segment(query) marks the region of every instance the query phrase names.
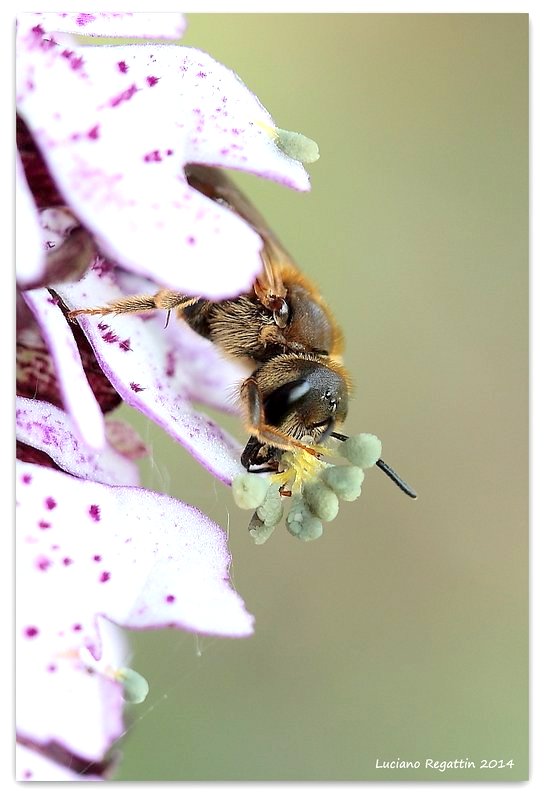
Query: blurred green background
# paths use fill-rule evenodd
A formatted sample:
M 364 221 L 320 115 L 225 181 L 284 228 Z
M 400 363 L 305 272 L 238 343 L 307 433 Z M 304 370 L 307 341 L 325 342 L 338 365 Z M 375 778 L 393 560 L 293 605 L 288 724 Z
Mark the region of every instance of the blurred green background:
M 256 635 L 246 640 L 205 639 L 174 631 L 133 634 L 134 665 L 152 684 L 147 704 L 134 708 L 123 746 L 120 780 L 523 780 L 528 768 L 528 15 L 190 14 L 183 44 L 201 48 L 236 71 L 282 127 L 306 133 L 320 143 L 321 159 L 310 167 L 313 191 L 303 195 L 244 174 L 238 179 L 303 268 L 318 281 L 346 333 L 346 362 L 357 389 L 345 430 L 374 432 L 383 440 L 384 456 L 420 493 L 414 502 L 377 471 L 370 471 L 358 502 L 346 504 L 320 540 L 303 545 L 280 527 L 264 547 L 256 547 L 246 531 L 249 514 L 236 509 L 229 493 L 159 429 L 130 409 L 122 411 L 153 448 L 153 458 L 143 465 L 143 484 L 196 505 L 230 532 L 233 583 L 256 618 Z M 474 760 L 476 770 L 376 770 L 375 760 Z M 513 768 L 479 770 L 481 759 L 514 760 Z M 245 434 L 237 420 L 225 424 L 243 441 Z

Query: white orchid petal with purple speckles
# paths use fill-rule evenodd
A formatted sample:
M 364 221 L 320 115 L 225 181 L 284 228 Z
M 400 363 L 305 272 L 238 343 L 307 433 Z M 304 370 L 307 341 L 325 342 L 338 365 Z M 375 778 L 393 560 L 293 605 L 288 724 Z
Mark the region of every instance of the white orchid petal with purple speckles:
M 99 405 L 88 383 L 71 327 L 47 289 L 36 289 L 24 293 L 24 299 L 34 314 L 54 362 L 64 405 L 81 437 L 90 448 L 101 450 L 105 444 L 104 419 Z
M 129 37 L 165 39 L 178 39 L 183 35 L 186 25 L 184 17 L 181 13 L 102 12 L 88 13 L 64 12 L 45 12 L 43 13 L 27 13 L 19 15 L 19 20 L 23 25 L 30 26 L 40 25 L 48 32 L 60 32 L 91 36 L 118 37 Z
M 153 278 L 156 283 L 217 300 L 248 289 L 261 267 L 259 236 L 238 216 L 189 187 L 182 168 L 190 161 L 248 171 L 304 191 L 309 188 L 308 175 L 300 163 L 282 153 L 262 126 L 274 128 L 274 120 L 234 73 L 201 51 L 169 45 L 142 45 L 84 48 L 72 51 L 42 39 L 38 31 L 25 29 L 18 36 L 18 106 L 69 206 L 95 237 L 102 251 L 129 269 Z
M 18 685 L 21 694 L 17 707 L 20 734 L 42 743 L 54 738 L 87 758 L 100 758 L 106 741 L 119 736 L 119 713 L 106 713 L 108 729 L 101 732 L 86 724 L 100 693 L 107 692 L 106 706 L 119 704 L 119 686 L 96 673 L 94 682 L 80 685 L 87 677 L 82 649 L 96 658 L 109 661 L 97 619 L 104 617 L 119 625 L 136 628 L 177 627 L 206 635 L 241 637 L 252 634 L 253 620 L 229 582 L 230 557 L 227 549 L 225 532 L 201 513 L 175 499 L 146 490 L 129 487 L 111 487 L 72 477 L 62 472 L 23 462 L 17 462 L 17 577 L 16 620 Z M 72 692 L 78 703 L 64 702 Z M 62 734 L 52 735 L 57 725 L 62 725 Z
M 27 747 L 17 744 L 15 750 L 15 781 L 46 781 L 50 782 L 67 781 L 91 781 L 102 780 L 99 777 L 82 772 L 78 773 L 54 762 L 51 758 L 45 756 Z
M 251 369 L 237 360 L 227 358 L 216 345 L 195 332 L 172 312 L 168 325 L 166 325 L 167 312 L 159 310 L 152 313 L 162 325 L 163 335 L 169 346 L 166 375 L 169 379 L 178 371 L 190 399 L 229 414 L 239 414 L 239 397 L 240 383 L 251 374 Z M 109 273 L 109 281 L 113 280 L 124 296 L 143 294 L 153 295 L 161 288 L 146 279 L 129 272 L 118 269 Z M 87 304 L 91 301 L 92 279 L 88 277 L 89 293 Z M 100 268 L 93 271 L 97 278 L 101 278 Z M 105 321 L 114 319 L 105 317 Z
M 212 392 L 200 379 L 207 370 L 206 358 L 185 361 L 188 351 L 182 353 L 174 347 L 164 328 L 164 315 L 157 312 L 145 317 L 134 315 L 109 315 L 102 318 L 82 315 L 78 318 L 103 371 L 124 401 L 141 411 L 162 427 L 191 453 L 205 468 L 228 485 L 235 475 L 245 472 L 240 463 L 241 445 L 204 414 L 196 411 L 190 402 L 196 398 L 204 402 L 224 391 L 224 395 L 229 394 L 221 382 L 230 373 L 226 366 L 215 380 L 213 368 L 217 355 L 207 348 L 212 360 L 208 362 L 208 386 L 214 386 Z M 110 272 L 100 276 L 98 269 L 92 269 L 80 282 L 54 287 L 69 308 L 101 306 L 122 296 Z M 193 345 L 200 354 L 198 339 L 192 336 Z M 236 391 L 236 383 L 229 388 L 231 392 Z M 180 324 L 174 318 L 169 325 Z
M 113 485 L 140 485 L 138 467 L 108 444 L 99 452 L 88 447 L 77 434 L 67 413 L 55 406 L 45 401 L 16 397 L 16 440 L 45 452 L 62 470 L 78 477 Z
M 16 719 L 17 737 L 20 742 L 45 747 L 54 743 L 81 760 L 102 761 L 109 747 L 124 733 L 123 712 L 124 706 L 122 685 L 112 677 L 116 669 L 130 663 L 125 631 L 100 616 L 85 629 L 85 620 L 74 623 L 70 629 L 62 627 L 67 615 L 58 616 L 59 626 L 45 622 L 41 628 L 27 627 L 17 641 L 17 676 Z M 89 649 L 98 641 L 101 649 L 100 659 L 94 658 Z M 74 597 L 64 598 L 64 605 L 71 606 Z M 45 602 L 46 607 L 57 609 L 57 603 Z M 77 585 L 63 586 L 77 592 Z M 35 604 L 44 602 L 44 598 L 35 599 Z M 69 698 L 77 698 L 77 702 L 65 702 Z M 44 566 L 46 561 L 43 557 L 39 563 Z M 55 570 L 52 564 L 45 571 Z M 56 587 L 56 591 L 62 591 L 62 587 Z M 71 616 L 77 619 L 77 611 Z
M 42 241 L 42 231 L 38 214 L 31 191 L 28 185 L 20 158 L 17 153 L 15 183 L 16 217 L 16 275 L 18 285 L 23 288 L 39 280 L 45 271 L 45 256 Z

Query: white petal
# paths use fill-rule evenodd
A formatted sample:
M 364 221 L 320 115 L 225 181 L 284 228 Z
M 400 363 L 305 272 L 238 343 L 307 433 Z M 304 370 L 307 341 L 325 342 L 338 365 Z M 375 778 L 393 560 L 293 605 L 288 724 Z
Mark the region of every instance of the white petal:
M 18 692 L 17 719 L 19 734 L 36 742 L 60 741 L 67 748 L 89 759 L 101 759 L 106 744 L 120 734 L 120 686 L 99 673 L 99 664 L 120 658 L 117 643 L 112 646 L 98 621 L 102 616 L 120 625 L 138 628 L 175 626 L 203 634 L 239 637 L 251 634 L 253 620 L 230 585 L 228 571 L 230 563 L 225 532 L 198 511 L 170 497 L 135 488 L 113 487 L 78 479 L 54 470 L 18 461 L 16 478 L 17 500 L 17 578 L 16 619 Z M 102 727 L 87 723 L 97 702 L 107 709 Z M 97 672 L 90 673 L 78 653 L 87 647 L 97 659 Z
M 150 316 L 119 315 L 87 317 L 83 314 L 78 319 L 92 346 L 101 368 L 124 401 L 140 410 L 160 425 L 214 475 L 227 484 L 243 470 L 240 462 L 241 446 L 204 414 L 195 411 L 191 403 L 193 397 L 204 401 L 209 394 L 214 398 L 221 394 L 223 377 L 233 374 L 228 371 L 214 375 L 214 367 L 218 360 L 218 353 L 206 346 L 211 359 L 207 369 L 206 356 L 200 348 L 201 337 L 192 336 L 193 343 L 184 353 L 175 348 L 164 330 L 164 316 L 155 313 Z M 115 275 L 111 272 L 101 275 L 97 269 L 90 271 L 84 279 L 75 284 L 57 286 L 56 289 L 70 309 L 103 305 L 122 296 L 114 281 Z M 201 360 L 184 360 L 189 354 L 193 345 Z M 228 388 L 223 386 L 224 395 L 237 393 L 236 383 Z M 200 378 L 208 372 L 208 387 L 199 385 Z M 171 325 L 180 324 L 171 319 Z
M 90 448 L 101 449 L 105 446 L 104 422 L 101 409 L 87 381 L 77 346 L 69 323 L 46 288 L 24 292 L 24 298 L 36 318 L 54 361 L 65 408 L 70 415 L 81 437 Z
M 21 161 L 17 154 L 15 187 L 16 191 L 16 264 L 17 282 L 21 288 L 40 280 L 45 271 L 45 255 L 42 243 L 42 232 L 36 207 L 24 173 Z
M 85 478 L 112 485 L 139 485 L 138 468 L 130 461 L 121 455 L 108 444 L 99 452 L 88 447 L 77 434 L 70 417 L 64 411 L 53 405 L 43 401 L 16 397 L 16 434 L 17 440 L 45 452 L 57 464 L 65 471 L 80 478 Z

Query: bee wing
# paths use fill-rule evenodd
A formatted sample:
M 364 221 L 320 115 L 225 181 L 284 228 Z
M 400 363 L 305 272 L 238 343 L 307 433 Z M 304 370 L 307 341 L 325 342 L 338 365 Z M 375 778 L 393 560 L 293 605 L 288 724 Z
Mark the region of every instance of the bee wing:
M 227 207 L 247 222 L 259 235 L 263 242 L 262 258 L 263 262 L 263 271 L 254 287 L 257 295 L 263 304 L 269 307 L 274 304 L 271 298 L 285 298 L 286 290 L 282 277 L 283 267 L 294 267 L 293 260 L 257 209 L 228 176 L 218 168 L 195 164 L 186 165 L 185 171 L 189 184 L 209 198 Z

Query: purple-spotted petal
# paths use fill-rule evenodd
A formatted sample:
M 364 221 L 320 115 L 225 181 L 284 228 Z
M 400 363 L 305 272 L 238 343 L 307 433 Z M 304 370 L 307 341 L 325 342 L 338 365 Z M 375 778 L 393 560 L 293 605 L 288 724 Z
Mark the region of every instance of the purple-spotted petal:
M 183 14 L 166 12 L 156 13 L 105 12 L 83 13 L 61 12 L 55 13 L 48 12 L 44 13 L 31 13 L 19 15 L 22 24 L 40 25 L 46 32 L 60 32 L 92 36 L 119 37 L 133 37 L 153 39 L 178 39 L 183 35 L 186 25 Z
M 54 739 L 89 759 L 101 759 L 105 746 L 120 734 L 120 685 L 107 676 L 126 659 L 113 651 L 100 626 L 101 618 L 132 628 L 177 627 L 207 635 L 246 636 L 252 633 L 253 620 L 229 583 L 229 557 L 225 532 L 195 509 L 169 497 L 133 487 L 111 487 L 71 477 L 62 472 L 17 461 L 17 614 L 16 623 L 19 701 L 16 708 L 20 735 L 41 743 Z M 98 702 L 106 710 L 104 728 L 87 727 L 87 719 Z M 62 699 L 73 694 L 78 703 L 69 704 Z
M 36 207 L 26 179 L 23 167 L 17 154 L 15 187 L 16 191 L 16 264 L 17 284 L 23 288 L 39 280 L 45 272 L 45 258 L 42 243 L 42 232 Z
M 100 407 L 88 383 L 71 327 L 47 289 L 37 289 L 24 293 L 25 300 L 35 316 L 54 362 L 64 404 L 82 438 L 90 448 L 102 449 L 105 443 L 104 422 Z
M 17 674 L 16 721 L 18 741 L 46 751 L 53 747 L 70 764 L 69 756 L 73 755 L 74 768 L 84 769 L 88 766 L 90 772 L 92 762 L 101 762 L 107 750 L 124 732 L 122 686 L 115 679 L 115 670 L 129 661 L 125 633 L 107 620 L 99 617 L 94 625 L 89 624 L 86 630 L 84 617 L 76 611 L 70 617 L 78 620 L 70 629 L 62 627 L 68 614 L 58 616 L 49 624 L 29 626 L 18 629 L 17 648 Z M 94 658 L 89 649 L 93 642 L 93 636 L 100 643 L 100 658 Z M 77 585 L 49 587 L 52 592 L 68 588 L 73 592 L 77 592 Z M 42 557 L 39 568 L 43 571 L 55 570 L 53 566 L 45 567 L 46 559 Z M 78 605 L 71 594 L 63 599 L 66 605 Z M 48 598 L 45 605 L 56 610 L 56 605 Z M 34 598 L 35 605 L 43 603 L 45 598 Z M 66 702 L 66 698 L 73 698 L 74 702 Z
M 131 315 L 111 315 L 104 318 L 81 315 L 78 319 L 92 346 L 101 368 L 124 401 L 143 412 L 163 428 L 213 474 L 228 485 L 234 476 L 243 472 L 240 462 L 241 445 L 207 417 L 193 408 L 192 400 L 197 398 L 202 401 L 224 397 L 224 407 L 229 395 L 236 392 L 238 371 L 223 364 L 221 372 L 214 373 L 214 368 L 219 362 L 218 354 L 201 338 L 192 334 L 185 351 L 177 349 L 164 328 L 164 316 L 156 313 L 146 317 Z M 93 269 L 79 283 L 55 287 L 69 308 L 101 306 L 124 295 L 117 286 L 112 271 L 100 275 L 98 269 Z M 200 357 L 186 361 L 191 349 Z M 169 326 L 180 325 L 174 318 Z M 174 335 L 180 338 L 184 334 L 179 331 Z M 227 384 L 228 375 L 233 381 Z
M 66 200 L 85 227 L 92 232 L 103 252 L 129 269 L 153 278 L 158 284 L 182 289 L 190 294 L 219 299 L 248 289 L 261 266 L 259 237 L 241 218 L 189 187 L 182 167 L 190 161 L 245 170 L 304 191 L 309 188 L 308 176 L 301 164 L 280 151 L 273 141 L 274 122 L 259 101 L 232 72 L 199 50 L 168 45 L 149 45 L 85 48 L 70 52 L 43 36 L 38 29 L 21 29 L 18 44 L 18 106 Z
M 168 345 L 166 360 L 166 379 L 176 376 L 182 380 L 188 396 L 193 402 L 201 403 L 229 414 L 239 413 L 238 401 L 240 384 L 250 373 L 250 369 L 238 362 L 225 357 L 216 345 L 193 331 L 189 326 L 172 314 L 168 324 L 166 312 L 158 310 L 152 313 L 161 325 L 162 335 Z M 111 286 L 102 286 L 101 290 L 109 293 L 115 291 L 109 282 L 113 281 L 123 296 L 143 294 L 148 295 L 155 294 L 160 288 L 147 280 L 133 274 L 120 270 L 109 271 L 107 280 Z M 92 299 L 93 287 L 97 285 L 94 278 L 87 276 L 86 284 L 78 283 L 78 288 L 88 285 L 86 304 L 95 303 Z M 93 270 L 97 279 L 102 279 L 101 268 Z M 112 321 L 114 317 L 105 318 L 106 322 Z M 117 295 L 111 294 L 111 300 Z
M 64 411 L 53 405 L 43 401 L 16 397 L 16 437 L 18 441 L 45 452 L 62 470 L 78 477 L 113 485 L 139 485 L 139 476 L 137 467 L 108 444 L 99 452 L 88 447 L 77 434 L 70 418 Z

